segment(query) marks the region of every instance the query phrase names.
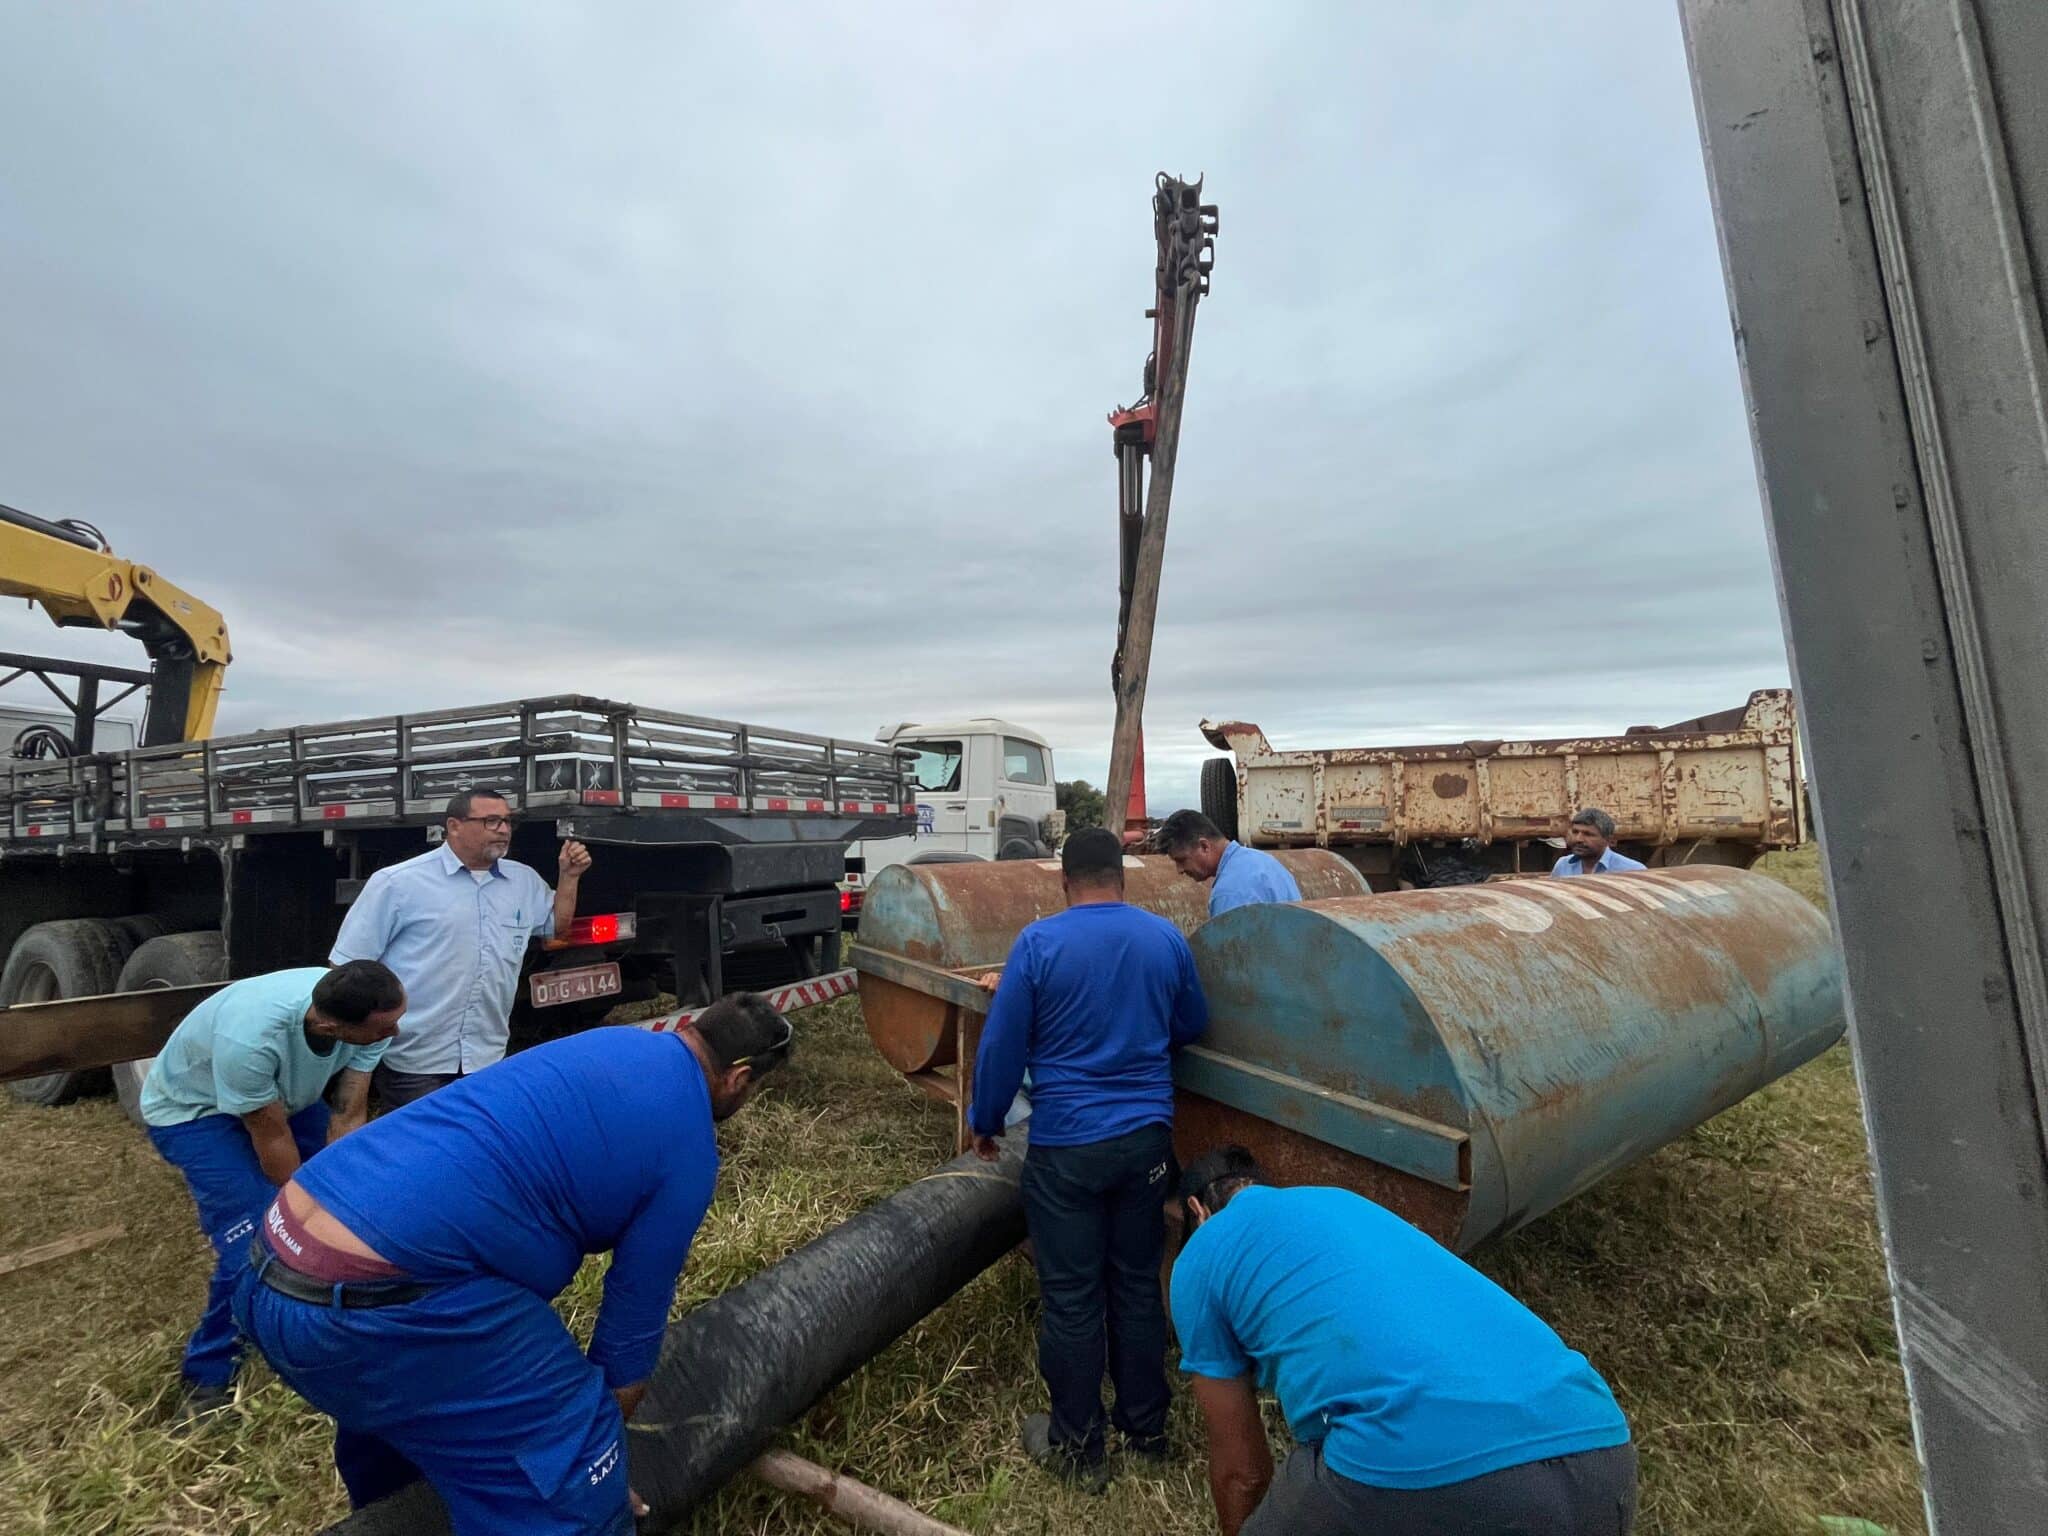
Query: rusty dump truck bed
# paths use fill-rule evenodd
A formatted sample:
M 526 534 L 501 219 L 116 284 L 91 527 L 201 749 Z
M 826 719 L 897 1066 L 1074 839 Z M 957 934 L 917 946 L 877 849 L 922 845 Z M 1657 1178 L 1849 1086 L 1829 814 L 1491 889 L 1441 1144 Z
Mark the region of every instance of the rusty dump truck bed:
M 1661 728 L 1635 727 L 1618 736 L 1276 752 L 1256 724 L 1203 722 L 1206 739 L 1234 755 L 1204 765 L 1204 812 L 1245 843 L 1263 847 L 1330 847 L 1343 852 L 1379 885 L 1451 883 L 1547 868 L 1558 852 L 1542 840 L 1562 838 L 1574 810 L 1595 805 L 1615 817 L 1620 848 L 1653 864 L 1706 863 L 1746 866 L 1765 851 L 1799 845 L 1807 834 L 1791 691 L 1761 690 L 1743 707 Z

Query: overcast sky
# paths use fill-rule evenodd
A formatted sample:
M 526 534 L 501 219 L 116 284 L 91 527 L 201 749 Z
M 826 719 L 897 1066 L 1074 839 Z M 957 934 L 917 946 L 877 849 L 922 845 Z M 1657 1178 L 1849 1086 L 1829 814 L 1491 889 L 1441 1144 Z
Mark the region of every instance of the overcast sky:
M 1149 335 L 1152 173 L 1205 173 L 1222 220 L 1213 295 L 1200 309 L 1147 718 L 1155 813 L 1191 800 L 1204 714 L 1257 720 L 1279 744 L 1323 746 L 1615 729 L 1722 709 L 1787 675 L 1675 6 L 1626 0 L 1538 8 L 1479 4 L 416 5 L 412 4 L 12 6 L 0 55 L 0 500 L 51 517 L 81 517 L 227 614 L 236 653 L 222 725 L 231 730 L 570 690 L 859 737 L 895 720 L 997 712 L 1045 732 L 1064 776 L 1104 777 L 1116 601 L 1113 461 L 1105 412 L 1135 396 Z M 134 663 L 125 640 L 67 631 L 9 603 L 0 643 Z

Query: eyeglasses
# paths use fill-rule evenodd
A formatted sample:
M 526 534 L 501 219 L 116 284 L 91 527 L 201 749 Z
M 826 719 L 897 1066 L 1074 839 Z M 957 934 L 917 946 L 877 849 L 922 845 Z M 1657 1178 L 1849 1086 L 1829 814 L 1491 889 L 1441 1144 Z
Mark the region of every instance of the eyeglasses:
M 736 1058 L 728 1065 L 734 1068 L 751 1063 L 764 1056 L 777 1056 L 793 1044 L 794 1030 L 793 1023 L 785 1016 L 782 1020 L 784 1027 L 783 1036 L 779 1041 L 761 1051 Z
M 490 830 L 508 830 L 516 826 L 516 818 L 508 815 L 493 815 L 491 816 L 469 816 L 455 817 L 450 819 L 466 823 L 480 823 Z

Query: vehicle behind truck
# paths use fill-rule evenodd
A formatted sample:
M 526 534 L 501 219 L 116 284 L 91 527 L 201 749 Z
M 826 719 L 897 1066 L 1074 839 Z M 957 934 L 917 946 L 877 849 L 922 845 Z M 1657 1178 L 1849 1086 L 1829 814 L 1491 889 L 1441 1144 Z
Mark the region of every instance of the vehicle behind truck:
M 1049 857 L 1061 831 L 1051 747 L 1043 735 L 993 716 L 932 724 L 902 723 L 880 729 L 877 739 L 904 755 L 915 793 L 916 825 L 907 835 L 865 840 L 849 849 L 841 902 L 846 927 L 855 929 L 866 886 L 882 869 L 900 863 Z
M 460 790 L 491 789 L 510 801 L 517 819 L 510 856 L 553 878 L 558 841 L 574 836 L 592 849 L 577 921 L 558 948 L 529 948 L 512 1025 L 514 1046 L 594 1022 L 619 1003 L 669 993 L 685 1005 L 837 969 L 845 850 L 852 839 L 908 837 L 918 817 L 905 764 L 890 747 L 567 695 L 58 758 L 14 759 L 0 764 L 6 811 L 0 825 L 0 1005 L 242 977 L 288 966 L 324 963 L 346 908 L 376 870 L 421 853 L 439 839 L 446 802 Z M 9 1085 L 28 1101 L 54 1104 L 94 1087 L 104 1074 L 58 1073 Z
M 1561 841 L 1574 811 L 1593 805 L 1614 816 L 1620 851 L 1651 865 L 1714 864 L 1746 868 L 1768 850 L 1798 846 L 1808 835 L 1793 699 L 1789 689 L 1754 692 L 1744 706 L 1665 727 L 1633 727 L 1619 736 L 1292 751 L 1277 751 L 1254 724 L 1202 722 L 1208 741 L 1234 754 L 1202 765 L 1202 810 L 1227 834 L 1252 847 L 1330 847 L 1354 863 L 1376 890 L 1445 885 L 1547 872 L 1562 852 Z

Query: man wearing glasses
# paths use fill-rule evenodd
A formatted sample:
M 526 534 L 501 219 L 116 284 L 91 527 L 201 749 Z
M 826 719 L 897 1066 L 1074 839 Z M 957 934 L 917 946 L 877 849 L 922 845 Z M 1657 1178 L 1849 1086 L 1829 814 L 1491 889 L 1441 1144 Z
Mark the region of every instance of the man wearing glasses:
M 566 930 L 576 913 L 580 880 L 593 862 L 583 844 L 570 839 L 560 848 L 558 885 L 552 892 L 536 870 L 507 858 L 514 824 L 509 803 L 497 792 L 479 787 L 456 795 L 446 808 L 444 841 L 428 852 L 374 873 L 349 910 L 328 959 L 337 965 L 356 959 L 378 959 L 401 978 L 409 1000 L 405 1032 L 377 1067 L 373 1085 L 385 1109 L 396 1109 L 504 1058 L 522 959 L 530 939 Z
M 712 1196 L 720 1159 L 713 1125 L 737 1112 L 792 1052 L 793 1028 L 762 996 L 742 992 L 720 1000 L 675 1033 L 598 1027 L 535 1047 L 351 1134 L 299 1168 L 268 1207 L 233 1295 L 233 1317 L 287 1383 L 336 1421 L 334 1459 L 356 1507 L 423 1477 L 441 1494 L 457 1536 L 629 1536 L 637 1503 L 627 1488 L 623 1423 L 637 1409 L 661 1347 L 680 1272 Z M 612 1254 L 588 1349 L 581 1348 L 550 1304 L 590 1254 Z

